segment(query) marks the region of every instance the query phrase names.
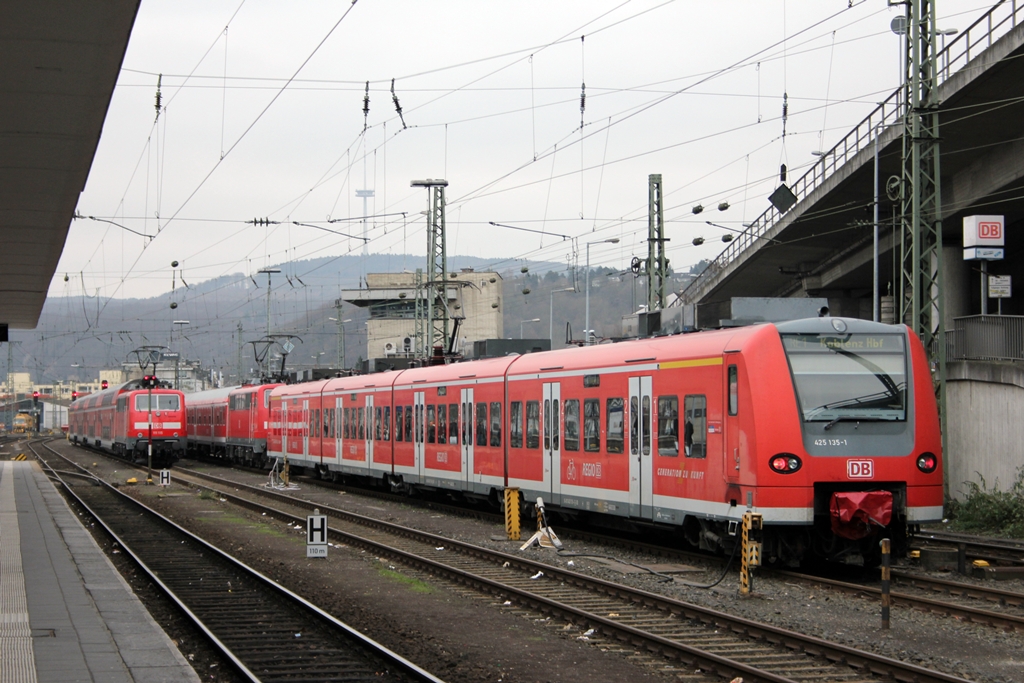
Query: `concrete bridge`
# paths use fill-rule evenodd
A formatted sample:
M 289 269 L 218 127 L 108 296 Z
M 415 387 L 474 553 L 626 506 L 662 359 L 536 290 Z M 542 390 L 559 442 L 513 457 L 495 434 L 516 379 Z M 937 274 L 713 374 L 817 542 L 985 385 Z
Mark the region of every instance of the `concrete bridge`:
M 947 348 L 951 361 L 948 374 L 947 463 L 951 496 L 958 496 L 966 487 L 961 483 L 982 474 L 987 482 L 1007 489 L 1024 463 L 1024 367 L 1024 318 L 1024 295 L 1001 300 L 1003 319 L 969 317 L 997 312 L 993 301 L 982 311 L 981 277 L 976 262 L 962 260 L 962 217 L 975 214 L 1004 215 L 1006 228 L 1005 260 L 989 263 L 989 274 L 1011 275 L 1018 288 L 1024 287 L 1024 235 L 1020 234 L 1024 218 L 1024 2 L 1002 0 L 938 53 L 938 90 L 941 144 L 942 272 Z M 713 327 L 728 316 L 727 302 L 733 297 L 826 297 L 832 315 L 872 318 L 874 169 L 877 142 L 880 185 L 879 291 L 883 296 L 898 291 L 901 232 L 894 228 L 897 210 L 884 192 L 887 178 L 901 175 L 903 91 L 895 91 L 791 186 L 798 202 L 785 213 L 771 207 L 738 236 L 682 294 L 680 304 L 691 307 L 698 327 Z M 883 322 L 893 322 L 891 298 L 883 299 Z

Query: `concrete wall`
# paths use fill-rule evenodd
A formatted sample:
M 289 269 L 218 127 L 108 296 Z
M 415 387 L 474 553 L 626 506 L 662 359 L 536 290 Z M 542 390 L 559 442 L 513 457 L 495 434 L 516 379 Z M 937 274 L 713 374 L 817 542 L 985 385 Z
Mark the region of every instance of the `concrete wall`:
M 1020 411 L 1024 401 L 1024 369 L 1016 365 L 973 362 L 949 363 L 947 370 L 947 427 L 946 462 L 949 497 L 963 499 L 968 490 L 965 481 L 973 481 L 980 484 L 983 478 L 990 489 L 997 485 L 1002 490 L 1008 489 L 1016 479 L 1018 469 L 1024 466 L 1024 417 Z

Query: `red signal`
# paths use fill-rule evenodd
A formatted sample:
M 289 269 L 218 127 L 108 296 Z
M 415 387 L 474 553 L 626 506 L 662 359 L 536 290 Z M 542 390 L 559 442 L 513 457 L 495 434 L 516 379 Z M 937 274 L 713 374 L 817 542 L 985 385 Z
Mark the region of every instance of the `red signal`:
M 108 388 L 108 380 L 105 380 L 105 379 L 101 381 L 101 388 L 105 390 L 106 389 Z

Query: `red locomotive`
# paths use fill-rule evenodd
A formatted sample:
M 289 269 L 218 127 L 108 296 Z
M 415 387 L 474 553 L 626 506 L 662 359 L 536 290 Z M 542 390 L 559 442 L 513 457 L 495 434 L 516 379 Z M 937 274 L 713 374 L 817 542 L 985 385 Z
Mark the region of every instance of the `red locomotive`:
M 731 552 L 743 513 L 749 509 L 763 514 L 765 559 L 792 563 L 808 557 L 878 559 L 878 536 L 884 528 L 898 548 L 905 547 L 907 528 L 942 518 L 943 498 L 940 431 L 929 366 L 920 342 L 907 328 L 844 318 L 817 318 L 349 377 L 274 388 L 270 395 L 269 456 L 317 470 L 324 477 L 363 476 L 398 490 L 433 489 L 501 503 L 505 487 L 518 487 L 528 502 L 542 496 L 549 510 L 617 526 L 644 524 L 679 529 L 693 545 Z
M 144 388 L 145 380 L 134 380 L 124 384 L 97 392 L 72 402 L 68 409 L 68 438 L 75 443 L 98 448 L 134 462 L 148 464 L 151 443 L 154 468 L 172 465 L 185 449 L 185 420 L 183 392 L 164 388 Z
M 278 384 L 240 386 L 195 393 L 186 395 L 187 431 L 188 449 L 191 454 L 225 458 L 233 462 L 250 466 L 263 467 L 268 466 L 267 453 L 267 439 L 270 397 L 271 392 Z

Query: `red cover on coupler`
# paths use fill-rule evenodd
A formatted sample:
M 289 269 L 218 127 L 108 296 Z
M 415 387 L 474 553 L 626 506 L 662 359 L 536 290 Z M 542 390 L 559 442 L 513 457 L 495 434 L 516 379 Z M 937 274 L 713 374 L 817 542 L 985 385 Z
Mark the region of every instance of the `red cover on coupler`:
M 867 492 L 837 492 L 832 495 L 830 506 L 832 531 L 838 536 L 852 540 L 858 540 L 866 537 L 872 533 L 873 526 L 884 527 L 890 523 L 892 515 L 892 493 L 887 491 L 871 491 Z

